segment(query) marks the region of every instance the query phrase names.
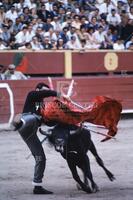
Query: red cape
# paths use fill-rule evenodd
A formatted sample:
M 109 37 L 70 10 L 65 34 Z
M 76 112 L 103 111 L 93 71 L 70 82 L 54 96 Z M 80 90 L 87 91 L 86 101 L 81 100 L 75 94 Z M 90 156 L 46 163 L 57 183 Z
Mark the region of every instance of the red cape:
M 68 124 L 73 124 L 77 125 L 83 122 L 89 122 L 98 125 L 102 125 L 106 127 L 109 130 L 106 138 L 105 138 L 101 141 L 105 141 L 111 138 L 110 136 L 114 137 L 117 132 L 117 126 L 118 122 L 120 119 L 122 108 L 122 106 L 120 102 L 114 99 L 109 98 L 104 96 L 98 96 L 93 99 L 90 107 L 86 109 L 81 109 L 74 105 L 71 101 L 64 99 L 63 100 L 55 99 L 51 102 L 46 103 L 45 105 L 45 109 L 43 109 L 41 113 L 44 118 L 45 121 L 53 121 L 60 122 Z

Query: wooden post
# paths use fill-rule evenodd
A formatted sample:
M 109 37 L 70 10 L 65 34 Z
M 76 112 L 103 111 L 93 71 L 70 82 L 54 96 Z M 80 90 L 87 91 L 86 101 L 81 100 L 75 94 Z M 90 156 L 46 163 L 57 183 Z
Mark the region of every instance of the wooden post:
M 64 56 L 65 67 L 65 71 L 64 74 L 65 78 L 72 78 L 72 52 L 68 50 L 69 51 L 65 51 L 65 56 L 64 54 L 65 58 Z

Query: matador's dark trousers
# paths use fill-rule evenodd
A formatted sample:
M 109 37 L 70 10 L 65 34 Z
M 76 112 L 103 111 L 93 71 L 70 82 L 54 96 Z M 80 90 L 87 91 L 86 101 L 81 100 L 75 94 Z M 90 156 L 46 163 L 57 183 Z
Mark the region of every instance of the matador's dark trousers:
M 40 121 L 37 116 L 37 115 L 29 113 L 24 113 L 26 114 L 23 114 L 21 119 L 22 123 L 22 125 L 18 130 L 21 136 L 29 148 L 31 152 L 35 159 L 34 176 L 33 181 L 33 185 L 41 185 L 44 172 L 46 163 L 46 159 L 44 151 L 41 143 L 37 135 L 37 131 L 39 126 L 40 126 Z

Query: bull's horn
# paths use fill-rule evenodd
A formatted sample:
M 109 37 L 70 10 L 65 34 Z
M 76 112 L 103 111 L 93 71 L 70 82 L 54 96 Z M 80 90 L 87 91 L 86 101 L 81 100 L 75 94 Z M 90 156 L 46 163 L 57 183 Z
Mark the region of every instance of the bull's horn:
M 45 131 L 40 128 L 39 127 L 39 131 L 42 135 L 49 136 L 53 133 L 52 132 L 51 130 Z

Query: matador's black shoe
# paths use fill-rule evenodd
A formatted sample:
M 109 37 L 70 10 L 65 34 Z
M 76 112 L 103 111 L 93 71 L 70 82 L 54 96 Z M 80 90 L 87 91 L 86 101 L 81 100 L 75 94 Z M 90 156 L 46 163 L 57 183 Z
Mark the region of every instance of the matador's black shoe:
M 41 186 L 35 186 L 33 190 L 33 194 L 53 194 L 53 192 L 47 190 Z

